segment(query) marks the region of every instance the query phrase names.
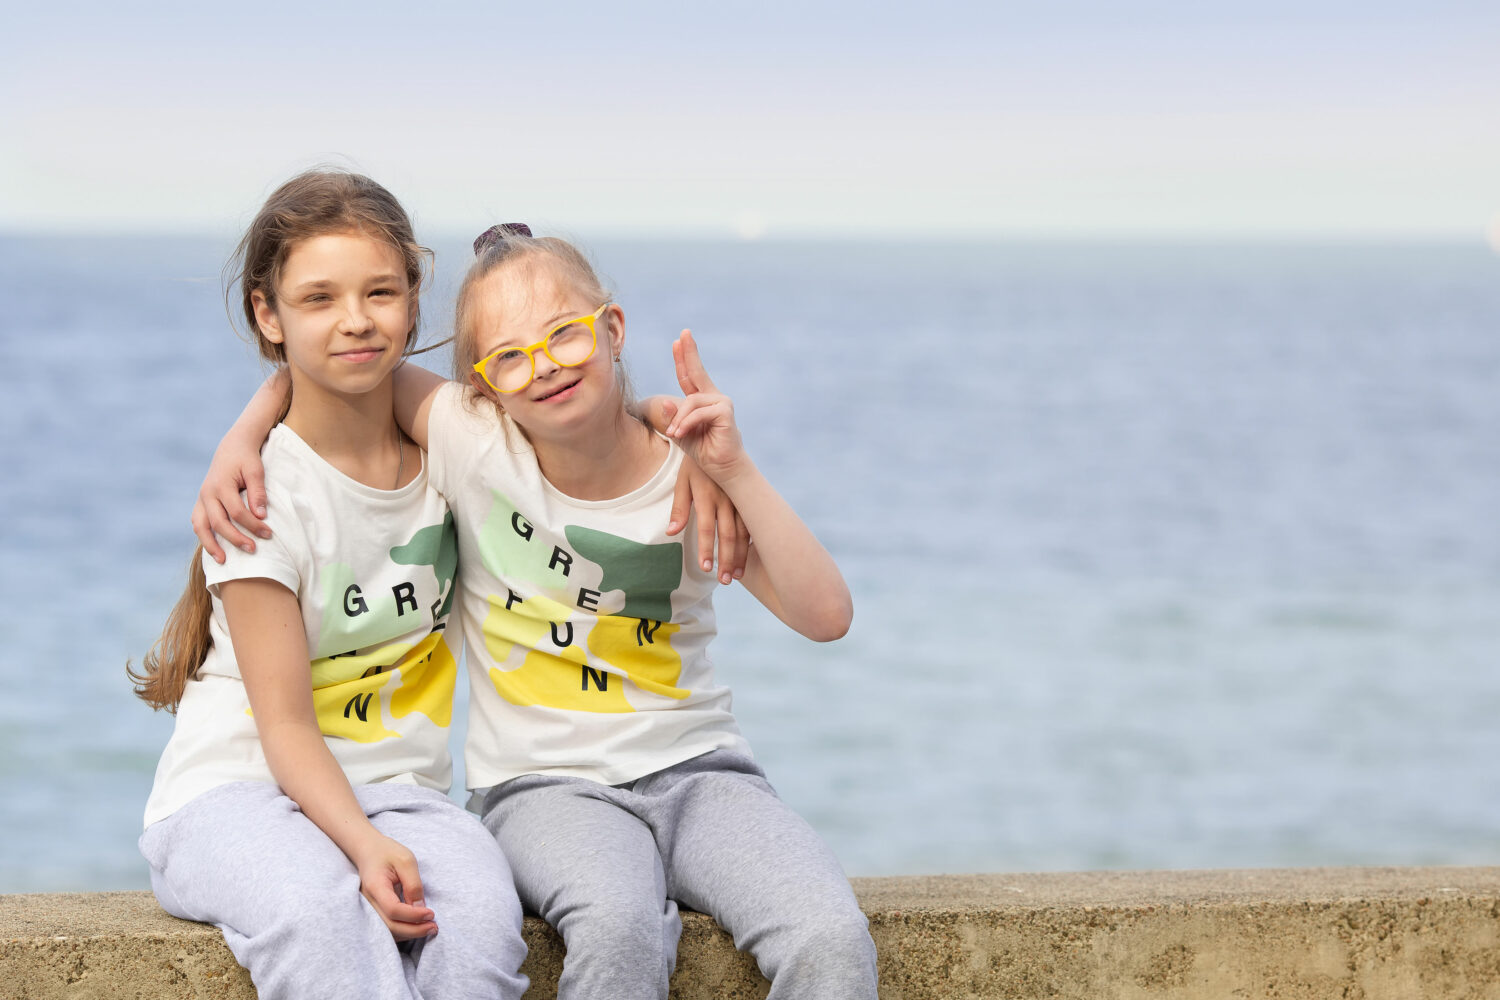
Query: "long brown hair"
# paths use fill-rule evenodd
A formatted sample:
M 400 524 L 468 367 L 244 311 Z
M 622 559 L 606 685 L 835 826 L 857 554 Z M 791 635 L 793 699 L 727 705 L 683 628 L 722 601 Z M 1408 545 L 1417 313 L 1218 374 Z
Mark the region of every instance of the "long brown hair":
M 226 300 L 238 285 L 244 315 L 261 357 L 278 365 L 284 361 L 283 346 L 261 337 L 252 296 L 259 290 L 273 309 L 277 302 L 276 289 L 288 255 L 299 241 L 323 235 L 354 232 L 385 242 L 401 256 L 410 290 L 412 320 L 405 351 L 414 349 L 419 321 L 419 295 L 431 251 L 417 243 L 409 217 L 395 197 L 380 184 L 358 173 L 313 169 L 291 178 L 270 196 L 242 237 L 225 269 Z
M 161 635 L 143 660 L 143 669 L 138 673 L 127 660 L 126 672 L 133 684 L 136 695 L 153 708 L 175 712 L 189 678 L 203 662 L 212 644 L 209 627 L 212 611 L 212 601 L 202 565 L 203 549 L 199 544 L 189 565 L 187 585 L 169 615 Z
M 284 361 L 283 347 L 264 338 L 255 317 L 253 294 L 258 290 L 274 308 L 276 288 L 286 260 L 297 242 L 322 235 L 356 232 L 387 243 L 401 255 L 409 285 L 412 322 L 405 351 L 414 349 L 419 321 L 419 295 L 431 251 L 417 243 L 409 216 L 391 193 L 370 178 L 350 172 L 320 169 L 298 174 L 273 192 L 248 228 L 225 269 L 226 302 L 237 284 L 250 332 L 263 359 L 279 364 Z M 184 592 L 169 615 L 160 637 L 144 658 L 139 672 L 128 661 L 125 668 L 137 695 L 154 708 L 175 712 L 188 682 L 202 664 L 212 644 L 210 629 L 212 602 L 202 565 L 203 551 L 200 544 L 194 554 Z

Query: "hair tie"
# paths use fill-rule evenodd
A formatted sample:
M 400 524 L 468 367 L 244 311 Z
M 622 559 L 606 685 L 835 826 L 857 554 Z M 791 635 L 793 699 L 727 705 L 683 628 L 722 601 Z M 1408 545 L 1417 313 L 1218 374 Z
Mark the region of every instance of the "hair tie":
M 519 235 L 531 238 L 533 234 L 528 225 L 524 223 L 502 223 L 490 227 L 474 240 L 473 246 L 475 255 L 479 255 L 513 235 Z

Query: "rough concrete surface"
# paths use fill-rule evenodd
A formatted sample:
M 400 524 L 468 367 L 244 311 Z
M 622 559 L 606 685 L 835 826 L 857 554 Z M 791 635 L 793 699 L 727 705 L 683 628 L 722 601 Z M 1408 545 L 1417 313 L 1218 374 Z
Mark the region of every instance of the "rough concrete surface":
M 1363 868 L 1326 869 L 949 876 L 854 879 L 878 947 L 883 1000 L 982 998 L 1215 998 L 1394 1000 L 1500 997 L 1500 868 Z M 170 918 L 146 892 L 0 896 L 0 999 L 107 998 L 254 998 L 254 988 L 213 927 Z M 765 997 L 767 985 L 750 960 L 705 916 L 687 913 L 673 989 L 675 999 Z M 554 998 L 562 956 L 561 940 L 538 920 L 527 919 L 529 998 Z

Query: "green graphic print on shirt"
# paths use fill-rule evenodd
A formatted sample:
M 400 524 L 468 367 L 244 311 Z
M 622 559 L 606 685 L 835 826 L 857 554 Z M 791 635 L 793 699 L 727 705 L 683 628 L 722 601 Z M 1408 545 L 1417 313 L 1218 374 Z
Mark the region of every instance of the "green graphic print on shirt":
M 419 641 L 379 642 L 382 636 L 403 636 L 413 630 L 406 616 L 416 614 L 441 623 L 452 605 L 458 546 L 450 512 L 441 523 L 419 529 L 408 542 L 389 550 L 390 563 L 429 569 L 436 581 L 436 599 L 429 609 L 419 608 L 415 580 L 402 580 L 380 592 L 366 592 L 348 565 L 336 564 L 321 568 L 323 611 L 319 641 L 310 665 L 315 709 L 323 734 L 371 743 L 400 735 L 383 724 L 385 713 L 396 721 L 418 711 L 440 726 L 450 726 L 457 663 L 437 626 Z M 395 675 L 400 683 L 386 690 Z
M 488 672 L 497 692 L 512 704 L 606 713 L 635 712 L 627 696 L 627 687 L 679 700 L 691 693 L 675 686 L 682 672 L 682 659 L 670 640 L 681 628 L 670 622 L 672 593 L 682 581 L 682 543 L 641 543 L 586 527 L 570 525 L 563 529 L 571 551 L 542 540 L 530 522 L 506 496 L 494 491 L 494 504 L 479 533 L 479 547 L 483 564 L 496 578 L 513 580 L 536 591 L 524 599 L 513 591 L 489 597 L 490 610 L 482 626 L 486 648 L 497 665 Z M 619 614 L 597 613 L 605 593 L 623 595 Z M 585 611 L 582 626 L 572 618 L 576 611 Z M 587 635 L 577 636 L 578 627 L 588 627 Z M 579 581 L 598 581 L 593 588 Z

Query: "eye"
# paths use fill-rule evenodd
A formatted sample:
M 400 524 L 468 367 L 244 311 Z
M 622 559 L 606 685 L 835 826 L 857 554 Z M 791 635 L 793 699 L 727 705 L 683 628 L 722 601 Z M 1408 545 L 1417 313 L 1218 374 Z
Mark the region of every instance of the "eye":
M 375 289 L 371 294 L 374 296 L 387 297 L 396 297 L 399 293 L 396 289 L 388 288 Z
M 513 361 L 524 360 L 527 356 L 526 352 L 521 350 L 512 348 L 500 351 L 494 355 L 495 360 L 502 363 L 515 362 Z
M 547 341 L 549 349 L 555 353 L 560 349 L 572 349 L 576 345 L 586 343 L 592 339 L 593 333 L 589 326 L 581 322 L 575 321 L 557 328 L 549 336 Z

